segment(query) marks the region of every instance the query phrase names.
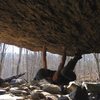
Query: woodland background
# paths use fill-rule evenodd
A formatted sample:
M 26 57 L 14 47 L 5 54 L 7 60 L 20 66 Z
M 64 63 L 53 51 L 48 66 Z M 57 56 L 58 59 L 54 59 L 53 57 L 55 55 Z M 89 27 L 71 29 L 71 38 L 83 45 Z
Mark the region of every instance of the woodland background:
M 42 52 L 38 51 L 39 52 L 34 52 L 24 48 L 21 48 L 14 46 L 2 43 L 0 45 L 0 74 L 1 78 L 5 79 L 5 78 L 22 73 L 26 72 L 24 76 L 22 78 L 28 81 L 28 82 L 32 81 L 36 73 L 39 69 L 43 67 L 42 62 Z M 82 55 L 82 59 L 79 61 L 78 62 L 75 68 L 75 72 L 77 76 L 77 81 L 100 81 L 100 54 L 98 53 L 94 53 L 90 54 Z M 52 54 L 48 52 L 47 55 L 47 60 L 48 68 L 50 69 L 55 70 L 57 69 L 61 59 L 61 56 L 56 54 Z M 67 64 L 68 62 L 72 57 L 67 56 L 66 63 Z

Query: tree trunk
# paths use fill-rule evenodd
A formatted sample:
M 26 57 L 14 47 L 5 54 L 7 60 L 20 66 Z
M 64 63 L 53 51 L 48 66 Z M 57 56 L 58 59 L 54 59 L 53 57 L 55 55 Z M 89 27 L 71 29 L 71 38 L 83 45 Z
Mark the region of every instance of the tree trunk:
M 100 73 L 99 60 L 99 54 L 95 53 L 93 54 L 96 62 L 98 74 L 98 81 L 100 81 Z
M 0 75 L 1 77 L 3 63 L 4 59 L 6 53 L 4 52 L 6 51 L 5 44 L 1 44 L 1 53 L 0 66 Z
M 46 69 L 47 69 L 47 62 L 46 55 L 47 57 L 46 52 L 46 46 L 43 46 L 43 68 Z
M 12 77 L 15 73 L 14 74 L 15 70 L 15 62 L 14 57 L 15 53 L 14 52 L 14 46 L 12 46 Z
M 19 48 L 19 57 L 17 67 L 17 76 L 19 73 L 19 69 L 21 60 L 22 52 L 22 48 Z
M 26 48 L 26 65 L 27 75 L 26 78 L 28 82 L 29 80 L 28 69 L 28 50 Z
M 83 69 L 84 75 L 83 73 L 84 80 L 85 82 L 85 69 L 86 65 L 85 67 L 86 64 L 85 59 L 85 54 L 84 57 L 84 64 Z

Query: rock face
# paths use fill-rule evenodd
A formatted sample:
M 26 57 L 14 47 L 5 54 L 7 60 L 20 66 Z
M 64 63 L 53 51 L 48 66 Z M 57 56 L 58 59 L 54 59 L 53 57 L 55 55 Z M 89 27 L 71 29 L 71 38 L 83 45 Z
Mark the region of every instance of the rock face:
M 0 42 L 2 42 L 15 45 L 22 47 L 28 48 L 28 49 L 36 51 L 37 50 L 42 50 L 42 46 L 45 44 L 46 45 L 49 52 L 55 53 L 62 54 L 62 50 L 61 47 L 66 46 L 67 50 L 66 51 L 67 55 L 73 55 L 79 50 L 83 53 L 100 52 L 100 0 L 0 0 Z

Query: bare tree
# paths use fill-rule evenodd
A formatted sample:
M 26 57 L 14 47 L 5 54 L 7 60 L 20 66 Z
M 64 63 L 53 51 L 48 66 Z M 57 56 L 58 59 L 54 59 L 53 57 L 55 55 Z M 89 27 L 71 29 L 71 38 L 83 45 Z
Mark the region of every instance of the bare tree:
M 84 61 L 83 72 L 83 76 L 85 82 L 85 68 L 86 62 L 85 55 L 83 55 Z
M 89 72 L 88 72 L 90 77 L 89 77 L 91 82 L 92 80 L 93 82 L 92 71 L 92 65 L 89 57 L 89 61 L 88 59 L 87 64 Z
M 2 72 L 2 67 L 4 59 L 6 52 L 6 46 L 3 42 L 3 44 L 0 44 L 0 51 L 1 55 L 0 62 L 0 77 Z
M 99 65 L 100 67 L 99 62 L 99 54 L 97 53 L 95 53 L 93 54 L 96 62 L 98 74 L 98 79 L 100 82 L 100 69 Z
M 19 48 L 19 57 L 17 65 L 17 76 L 19 73 L 19 69 L 21 60 L 22 52 L 22 48 Z
M 27 76 L 27 81 L 29 81 L 29 80 L 28 76 L 29 78 L 28 71 L 28 50 L 26 48 L 26 66 L 27 74 L 26 78 Z
M 12 46 L 12 64 L 11 62 L 12 66 L 12 77 L 14 75 L 15 69 L 15 64 L 14 66 L 15 63 L 14 56 L 15 58 L 14 54 L 15 56 L 14 50 L 14 46 Z

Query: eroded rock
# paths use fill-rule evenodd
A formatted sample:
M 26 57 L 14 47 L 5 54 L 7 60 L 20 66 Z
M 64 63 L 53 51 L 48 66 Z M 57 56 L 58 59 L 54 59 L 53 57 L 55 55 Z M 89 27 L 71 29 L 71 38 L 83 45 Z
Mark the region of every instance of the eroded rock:
M 41 50 L 43 45 L 46 44 L 47 48 L 48 51 L 53 53 L 62 54 L 62 50 L 61 47 L 64 46 L 67 48 L 66 51 L 67 55 L 74 55 L 79 50 L 83 53 L 81 54 L 95 52 L 100 52 L 100 4 L 99 0 L 48 0 L 12 0 L 1 0 L 0 3 L 0 42 L 4 42 L 5 43 L 27 48 L 34 51 Z

